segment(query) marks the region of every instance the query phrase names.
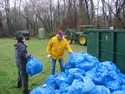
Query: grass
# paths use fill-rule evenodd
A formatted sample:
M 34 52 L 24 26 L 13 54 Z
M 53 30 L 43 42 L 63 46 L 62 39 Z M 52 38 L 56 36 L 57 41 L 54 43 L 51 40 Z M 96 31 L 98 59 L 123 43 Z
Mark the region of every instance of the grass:
M 1 39 L 0 40 L 0 94 L 22 94 L 22 90 L 21 88 L 19 89 L 16 88 L 17 76 L 17 70 L 15 62 L 14 50 L 14 46 L 13 46 L 16 42 L 16 40 L 7 38 L 3 38 Z M 29 89 L 31 90 L 38 86 L 42 85 L 47 77 L 50 75 L 50 61 L 47 57 L 46 50 L 47 44 L 49 40 L 50 39 L 42 39 L 40 40 L 36 38 L 31 38 L 30 40 L 26 40 L 25 43 L 28 47 L 27 49 L 29 53 L 30 54 L 31 54 L 35 57 L 39 59 L 42 63 L 44 68 L 43 71 L 38 74 L 31 77 L 29 77 Z M 86 52 L 86 46 L 81 46 L 77 44 L 71 44 L 71 46 L 74 52 L 78 52 L 82 51 Z M 64 63 L 67 62 L 69 54 L 66 52 L 65 51 L 64 58 Z M 59 65 L 57 62 L 56 67 L 56 73 L 59 73 Z

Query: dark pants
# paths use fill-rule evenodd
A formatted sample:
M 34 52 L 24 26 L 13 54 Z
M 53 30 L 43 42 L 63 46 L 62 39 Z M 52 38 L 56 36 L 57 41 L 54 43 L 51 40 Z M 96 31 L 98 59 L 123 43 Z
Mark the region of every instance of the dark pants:
M 21 83 L 23 91 L 27 91 L 28 89 L 28 73 L 27 75 L 26 70 L 18 70 L 18 83 L 22 82 Z

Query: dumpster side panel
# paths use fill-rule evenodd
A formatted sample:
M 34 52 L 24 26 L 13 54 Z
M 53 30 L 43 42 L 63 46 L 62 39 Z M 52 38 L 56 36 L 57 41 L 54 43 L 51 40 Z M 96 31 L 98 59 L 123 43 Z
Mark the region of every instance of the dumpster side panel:
M 87 33 L 87 52 L 92 55 L 98 58 L 99 60 L 99 61 L 103 62 L 104 61 L 113 61 L 115 63 L 122 73 L 125 73 L 125 66 L 124 68 L 125 64 L 125 30 L 98 30 L 100 29 L 96 30 L 92 29 L 94 30 L 88 30 Z
M 97 32 L 91 32 L 87 34 L 87 48 L 88 50 L 86 51 L 94 56 L 98 57 L 98 45 L 99 47 L 98 42 L 99 33 Z
M 99 55 L 98 56 L 99 60 L 104 61 L 104 60 L 113 61 L 113 52 L 114 46 L 113 48 L 114 40 L 114 33 L 110 32 L 112 33 L 106 32 L 99 32 L 99 50 L 98 48 Z
M 115 36 L 115 51 L 114 56 L 115 54 L 114 59 L 114 61 L 118 67 L 119 69 L 120 67 L 121 72 L 125 73 L 125 32 L 117 32 Z

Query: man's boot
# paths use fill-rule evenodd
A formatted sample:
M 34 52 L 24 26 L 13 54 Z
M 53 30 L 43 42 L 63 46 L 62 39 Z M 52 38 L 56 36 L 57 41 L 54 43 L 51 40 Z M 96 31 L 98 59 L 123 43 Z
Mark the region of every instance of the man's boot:
M 23 91 L 23 94 L 29 94 L 30 92 L 30 90 L 27 90 Z
M 21 88 L 22 84 L 21 80 L 20 82 L 19 80 L 17 83 L 17 88 Z

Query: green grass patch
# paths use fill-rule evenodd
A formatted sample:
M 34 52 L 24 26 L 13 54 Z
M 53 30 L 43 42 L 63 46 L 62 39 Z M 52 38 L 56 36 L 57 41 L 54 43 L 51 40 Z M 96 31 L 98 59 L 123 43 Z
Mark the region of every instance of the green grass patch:
M 8 39 L 4 38 L 0 39 L 0 94 L 22 94 L 22 90 L 21 88 L 19 89 L 16 88 L 17 76 L 17 70 L 15 62 L 14 45 L 17 41 L 11 38 L 12 39 L 7 38 Z M 46 49 L 49 39 L 40 39 L 42 40 L 35 38 L 31 38 L 30 40 L 26 40 L 25 44 L 29 47 L 27 49 L 30 55 L 31 54 L 42 62 L 43 66 L 43 71 L 38 74 L 31 77 L 29 77 L 29 89 L 31 90 L 38 86 L 42 85 L 47 77 L 50 75 L 50 60 L 47 58 Z M 71 44 L 71 46 L 74 52 L 78 52 L 82 51 L 86 52 L 86 46 L 81 46 L 78 44 Z M 64 62 L 66 63 L 68 59 L 69 54 L 66 51 L 64 57 Z M 60 72 L 59 67 L 59 65 L 57 61 L 56 68 L 56 73 L 58 73 Z

